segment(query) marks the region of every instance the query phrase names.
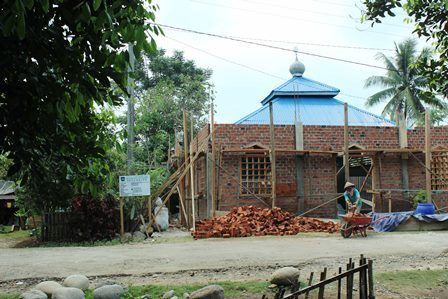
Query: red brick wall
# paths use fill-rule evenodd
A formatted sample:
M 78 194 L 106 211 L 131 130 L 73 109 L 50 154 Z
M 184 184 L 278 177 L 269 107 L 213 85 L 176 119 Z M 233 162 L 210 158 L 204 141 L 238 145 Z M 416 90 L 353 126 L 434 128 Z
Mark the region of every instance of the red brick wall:
M 337 192 L 335 175 L 337 171 L 335 157 L 327 154 L 313 155 L 304 157 L 305 210 L 315 207 L 334 197 Z M 240 165 L 241 154 L 224 154 L 222 164 L 223 170 L 218 170 L 219 178 L 219 210 L 229 210 L 232 206 L 249 205 L 264 206 L 259 200 L 253 197 L 241 196 L 239 191 Z M 251 125 L 215 124 L 217 149 L 240 149 L 256 142 L 269 148 L 270 142 L 269 125 Z M 296 195 L 296 155 L 278 153 L 276 158 L 277 178 L 277 206 L 292 212 L 297 212 L 298 206 Z M 350 145 L 354 144 L 363 148 L 372 149 L 391 149 L 399 147 L 398 128 L 394 127 L 367 127 L 355 126 L 349 128 L 349 135 Z M 343 145 L 343 126 L 304 126 L 304 150 L 325 150 L 342 151 Z M 376 181 L 376 188 L 389 189 L 402 189 L 401 162 L 401 154 L 387 153 L 381 156 L 381 167 L 375 167 L 375 174 L 377 178 L 381 177 L 381 182 Z M 275 125 L 275 139 L 276 149 L 295 149 L 294 125 Z M 423 167 L 411 156 L 408 163 L 409 181 L 409 189 L 425 189 L 425 175 Z M 448 146 L 448 126 L 432 128 L 432 146 Z M 424 149 L 424 129 L 417 128 L 408 132 L 409 148 Z M 328 204 L 316 210 L 310 216 L 332 217 L 336 215 L 336 204 Z M 405 210 L 410 208 L 401 192 L 392 193 L 394 211 Z M 386 211 L 388 207 L 388 201 L 384 198 L 378 200 L 377 209 Z M 448 198 L 447 196 L 435 195 L 434 199 Z M 416 156 L 424 163 L 424 155 L 420 154 Z M 374 157 L 374 164 L 379 166 L 380 160 Z M 265 198 L 265 202 L 270 205 L 270 198 Z M 447 205 L 448 201 L 444 201 L 442 205 Z M 442 202 L 436 202 L 441 207 Z

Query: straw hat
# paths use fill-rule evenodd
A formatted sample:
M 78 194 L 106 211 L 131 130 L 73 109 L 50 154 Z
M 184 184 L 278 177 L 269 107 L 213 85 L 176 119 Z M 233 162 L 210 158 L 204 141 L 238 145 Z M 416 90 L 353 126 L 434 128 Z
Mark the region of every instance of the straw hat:
M 355 187 L 355 185 L 354 184 L 350 182 L 346 182 L 345 187 L 344 185 L 344 190 L 345 190 L 350 187 Z

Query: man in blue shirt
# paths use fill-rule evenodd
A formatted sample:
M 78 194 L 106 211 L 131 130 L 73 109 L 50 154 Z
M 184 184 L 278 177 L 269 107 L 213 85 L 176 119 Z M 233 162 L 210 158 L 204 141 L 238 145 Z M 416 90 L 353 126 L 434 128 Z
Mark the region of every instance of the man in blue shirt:
M 353 183 L 347 182 L 344 187 L 345 192 L 344 193 L 344 197 L 346 202 L 347 208 L 348 209 L 354 207 L 356 208 L 355 213 L 355 214 L 359 214 L 361 210 L 362 204 L 362 199 L 360 198 L 360 194 Z

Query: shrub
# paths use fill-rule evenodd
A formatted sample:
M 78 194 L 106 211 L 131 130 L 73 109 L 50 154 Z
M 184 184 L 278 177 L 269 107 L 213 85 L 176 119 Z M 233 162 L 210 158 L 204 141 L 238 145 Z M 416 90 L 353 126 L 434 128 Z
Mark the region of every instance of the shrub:
M 93 198 L 91 195 L 79 195 L 72 200 L 71 208 L 72 214 L 69 221 L 71 234 L 74 241 L 86 241 L 109 240 L 113 239 L 118 231 L 119 229 L 118 222 L 118 203 L 116 199 L 109 195 L 102 199 Z

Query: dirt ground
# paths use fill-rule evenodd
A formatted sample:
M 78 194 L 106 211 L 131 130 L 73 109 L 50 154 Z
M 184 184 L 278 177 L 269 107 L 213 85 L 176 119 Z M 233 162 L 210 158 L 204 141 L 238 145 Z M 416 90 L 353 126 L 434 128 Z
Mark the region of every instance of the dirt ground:
M 336 273 L 338 266 L 345 265 L 349 257 L 358 258 L 361 253 L 374 260 L 374 272 L 421 269 L 448 269 L 448 231 L 439 232 L 391 233 L 370 233 L 367 238 L 356 238 L 344 239 L 336 234 L 300 234 L 296 236 L 192 240 L 181 233 L 174 234 L 162 242 L 147 241 L 140 243 L 110 246 L 84 247 L 22 248 L 21 249 L 5 248 L 0 249 L 0 290 L 22 290 L 38 281 L 49 278 L 59 279 L 75 273 L 85 274 L 92 279 L 93 286 L 108 281 L 127 284 L 172 283 L 183 283 L 243 280 L 266 280 L 275 269 L 284 266 L 297 266 L 306 277 L 310 271 L 320 271 L 327 266 L 330 274 Z

